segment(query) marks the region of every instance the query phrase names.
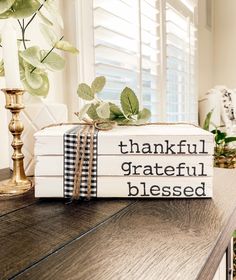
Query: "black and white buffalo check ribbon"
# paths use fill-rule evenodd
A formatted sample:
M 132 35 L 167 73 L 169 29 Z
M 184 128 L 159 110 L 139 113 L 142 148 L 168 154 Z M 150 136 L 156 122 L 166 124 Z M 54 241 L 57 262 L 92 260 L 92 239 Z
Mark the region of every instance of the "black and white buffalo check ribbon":
M 69 198 L 73 197 L 74 184 L 75 172 L 76 168 L 75 166 L 78 141 L 80 141 L 80 145 L 79 156 L 82 157 L 82 151 L 85 140 L 85 136 L 80 132 L 80 139 L 78 139 L 78 133 L 82 128 L 82 126 L 78 126 L 68 131 L 64 135 L 64 197 Z M 80 183 L 80 197 L 87 197 L 88 193 L 88 174 L 90 154 L 91 135 L 89 133 L 87 136 L 87 143 L 85 148 L 85 152 L 84 156 L 85 156 L 82 168 Z M 92 167 L 91 192 L 90 194 L 92 198 L 97 196 L 97 137 L 98 132 L 96 129 L 93 138 L 93 150 L 94 148 Z

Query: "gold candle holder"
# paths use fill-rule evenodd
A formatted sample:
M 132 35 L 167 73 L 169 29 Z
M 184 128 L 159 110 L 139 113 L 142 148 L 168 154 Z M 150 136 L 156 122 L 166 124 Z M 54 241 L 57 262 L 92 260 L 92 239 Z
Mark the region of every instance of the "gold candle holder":
M 24 90 L 20 89 L 2 89 L 5 95 L 6 103 L 5 108 L 10 110 L 12 114 L 12 118 L 9 124 L 9 130 L 13 136 L 13 140 L 11 145 L 14 151 L 12 156 L 13 164 L 13 171 L 12 178 L 9 180 L 0 182 L 0 196 L 9 196 L 20 195 L 30 190 L 32 186 L 32 182 L 26 177 L 24 169 L 24 164 L 23 162 L 24 156 L 21 151 L 23 144 L 21 139 L 21 135 L 24 129 L 23 123 L 20 120 L 19 115 L 21 110 L 24 109 L 23 98 Z

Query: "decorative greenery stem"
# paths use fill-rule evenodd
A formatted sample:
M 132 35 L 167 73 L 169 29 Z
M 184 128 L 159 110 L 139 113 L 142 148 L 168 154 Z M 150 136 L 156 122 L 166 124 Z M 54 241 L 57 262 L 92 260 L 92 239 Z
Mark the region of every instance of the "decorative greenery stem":
M 1 11 L 3 11 L 0 15 L 0 19 L 10 18 L 14 18 L 17 22 L 20 29 L 20 35 L 18 40 L 21 44 L 19 46 L 19 59 L 22 85 L 26 91 L 33 95 L 46 97 L 49 91 L 49 84 L 48 71 L 60 71 L 64 68 L 65 60 L 61 55 L 54 51 L 56 49 L 74 54 L 78 54 L 79 50 L 69 42 L 63 39 L 64 35 L 60 38 L 56 33 L 54 27 L 56 23 L 63 30 L 63 20 L 57 8 L 56 0 L 29 0 L 25 1 L 21 0 L 0 0 Z M 31 43 L 28 37 L 29 26 L 34 23 L 37 16 L 39 20 L 39 30 L 49 45 L 49 50 L 42 49 L 38 46 Z M 0 64 L 0 77 L 5 75 L 3 62 L 1 59 Z M 12 6 L 9 8 L 9 3 Z
M 48 0 L 44 0 L 44 1 L 43 5 L 42 3 L 35 14 L 34 12 L 34 14 L 31 18 L 26 25 L 24 29 L 26 30 L 27 28 L 34 19 L 36 17 L 37 13 L 38 12 L 39 12 L 44 5 L 44 3 Z
M 42 59 L 41 62 L 43 62 L 50 54 L 55 48 L 55 44 Z M 33 73 L 36 69 L 36 67 L 34 67 L 31 71 L 30 73 Z M 64 38 L 64 34 L 59 40 L 60 41 Z
M 37 14 L 37 12 L 41 10 L 41 9 L 44 5 L 44 4 L 47 0 L 44 0 L 44 2 L 43 5 L 42 3 L 38 9 L 31 18 L 25 26 L 25 21 L 23 18 L 22 22 L 22 24 L 18 18 L 17 20 L 21 29 L 22 39 L 23 45 L 25 50 L 26 49 L 27 49 L 25 36 L 26 30 L 32 21 L 33 21 Z

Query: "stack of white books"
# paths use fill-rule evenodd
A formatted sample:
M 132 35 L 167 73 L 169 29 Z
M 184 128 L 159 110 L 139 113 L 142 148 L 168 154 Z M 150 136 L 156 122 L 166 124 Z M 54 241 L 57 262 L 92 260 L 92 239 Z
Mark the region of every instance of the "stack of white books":
M 96 158 L 96 172 L 93 173 L 93 196 L 98 197 L 119 197 L 168 198 L 210 198 L 213 194 L 212 188 L 214 140 L 212 134 L 196 126 L 186 124 L 177 124 L 175 125 L 120 126 L 108 131 L 98 131 L 96 137 L 96 150 L 94 151 Z M 35 197 L 64 197 L 68 196 L 68 190 L 65 189 L 65 184 L 67 168 L 65 168 L 65 136 L 71 133 L 77 135 L 78 126 L 72 126 L 67 125 L 52 127 L 39 131 L 35 134 L 35 155 L 36 159 L 35 178 Z M 70 172 L 74 172 L 73 167 Z

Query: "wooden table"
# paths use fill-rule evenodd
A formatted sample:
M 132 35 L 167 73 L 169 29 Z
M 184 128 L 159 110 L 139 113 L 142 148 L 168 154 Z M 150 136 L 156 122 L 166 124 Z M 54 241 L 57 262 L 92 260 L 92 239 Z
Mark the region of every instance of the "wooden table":
M 236 223 L 236 174 L 235 170 L 216 169 L 214 180 L 214 199 L 178 199 L 128 200 L 124 199 L 102 200 L 97 200 L 66 205 L 63 200 L 47 199 L 35 199 L 32 192 L 23 197 L 0 200 L 0 279 L 64 279 L 68 280 L 73 279 L 124 279 L 191 280 L 198 279 L 205 280 L 212 279 L 223 255 L 226 250 Z M 3 170 L 0 176 L 1 180 L 9 175 L 7 170 Z

